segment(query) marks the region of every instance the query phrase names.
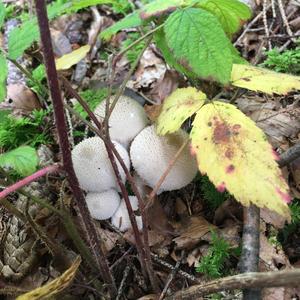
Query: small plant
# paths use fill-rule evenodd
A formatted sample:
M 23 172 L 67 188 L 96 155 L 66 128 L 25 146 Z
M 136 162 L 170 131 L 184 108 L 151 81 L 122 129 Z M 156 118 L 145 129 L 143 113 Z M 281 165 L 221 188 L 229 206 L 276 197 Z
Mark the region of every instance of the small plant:
M 45 132 L 44 125 L 44 119 L 48 113 L 46 110 L 41 110 L 39 111 L 33 111 L 31 116 L 27 117 L 16 118 L 8 114 L 1 114 L 0 131 L 0 147 L 6 151 L 11 150 L 23 145 L 28 145 L 32 147 L 35 147 L 41 144 L 45 144 L 49 143 L 50 139 L 49 135 Z
M 291 223 L 285 225 L 285 226 L 279 234 L 279 241 L 283 242 L 283 243 L 287 242 L 287 241 L 291 234 L 292 234 L 297 230 L 299 229 L 300 221 L 300 200 L 298 199 L 296 200 L 294 200 L 289 207 L 290 207 L 291 215 Z
M 273 49 L 269 51 L 266 53 L 267 57 L 267 58 L 262 64 L 262 66 L 269 68 L 276 71 L 277 72 L 290 73 L 296 75 L 300 75 L 300 46 L 299 46 L 294 49 L 284 51 L 284 52 L 280 53 L 278 49 Z
M 226 261 L 230 256 L 230 247 L 229 243 L 224 240 L 223 238 L 219 237 L 215 231 L 211 231 L 212 243 L 207 255 L 203 257 L 196 268 L 197 272 L 205 274 L 208 278 L 217 278 L 222 276 L 224 272 L 224 266 Z
M 144 48 L 145 42 L 143 41 L 137 44 L 126 52 L 127 59 L 129 60 L 130 64 L 131 64 L 137 59 L 138 55 L 143 48 Z M 121 51 L 131 45 L 134 41 L 141 37 L 141 36 L 138 32 L 128 33 L 127 39 L 122 43 Z
M 202 176 L 201 179 L 201 190 L 203 194 L 204 199 L 211 209 L 215 210 L 216 209 L 228 198 L 229 198 L 229 194 L 227 193 L 220 193 L 211 182 L 207 176 Z

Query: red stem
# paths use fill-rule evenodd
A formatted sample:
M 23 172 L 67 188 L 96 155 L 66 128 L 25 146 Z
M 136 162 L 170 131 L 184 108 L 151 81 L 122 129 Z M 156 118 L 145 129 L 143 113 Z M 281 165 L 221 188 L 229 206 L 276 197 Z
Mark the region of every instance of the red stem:
M 68 180 L 71 188 L 82 219 L 89 244 L 90 249 L 92 252 L 101 276 L 105 283 L 109 285 L 113 296 L 116 291 L 115 284 L 104 253 L 95 228 L 85 201 L 84 195 L 81 189 L 73 167 L 67 128 L 64 112 L 63 101 L 61 96 L 61 92 L 58 80 L 53 51 L 50 32 L 45 0 L 35 0 L 37 17 L 39 26 L 40 36 L 42 44 L 45 65 L 46 69 L 48 84 L 52 100 L 56 126 L 57 130 L 59 143 L 62 154 L 63 166 L 68 176 Z
M 46 167 L 36 172 L 17 182 L 7 187 L 2 191 L 0 193 L 0 199 L 2 199 L 9 195 L 11 193 L 15 192 L 19 189 L 42 177 L 48 174 L 57 172 L 58 171 L 60 167 L 58 164 L 54 164 Z

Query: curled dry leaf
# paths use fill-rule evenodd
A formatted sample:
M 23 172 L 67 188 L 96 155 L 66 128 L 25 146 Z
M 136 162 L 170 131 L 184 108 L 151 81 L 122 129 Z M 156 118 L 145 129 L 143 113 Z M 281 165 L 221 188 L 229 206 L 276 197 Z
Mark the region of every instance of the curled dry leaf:
M 209 223 L 206 219 L 200 216 L 192 216 L 184 222 L 181 223 L 179 230 L 179 236 L 174 239 L 174 241 L 176 244 L 176 248 L 179 249 L 187 249 L 191 248 L 196 245 L 199 241 L 201 237 L 202 237 L 211 230 L 211 229 L 216 228 L 213 224 Z
M 41 109 L 41 106 L 39 101 L 37 97 L 33 91 L 24 85 L 22 84 L 11 84 L 7 86 L 7 94 L 6 98 L 4 102 L 0 104 L 0 109 L 12 109 L 14 114 L 28 114 L 34 110 L 37 109 Z
M 149 88 L 150 87 L 155 83 L 162 79 L 166 71 L 166 67 L 165 64 L 161 58 L 157 57 L 153 51 L 149 48 L 147 49 L 146 49 L 139 63 L 139 65 L 135 73 L 135 79 L 133 85 L 135 89 L 145 88 Z

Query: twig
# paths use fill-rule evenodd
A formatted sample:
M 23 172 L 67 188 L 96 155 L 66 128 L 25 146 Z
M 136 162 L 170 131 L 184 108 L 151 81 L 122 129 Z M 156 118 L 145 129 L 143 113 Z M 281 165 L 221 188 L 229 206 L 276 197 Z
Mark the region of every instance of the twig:
M 116 300 L 120 300 L 122 296 L 124 293 L 124 289 L 125 283 L 128 277 L 131 267 L 130 265 L 127 265 L 125 268 L 123 275 L 123 277 L 120 284 L 118 291 L 118 293 L 116 299 Z
M 253 288 L 276 287 L 289 286 L 293 286 L 298 287 L 300 279 L 300 268 L 295 269 L 284 271 L 277 271 L 271 272 L 253 273 L 255 272 L 241 274 L 227 277 L 201 284 L 193 286 L 178 292 L 164 299 L 168 300 L 185 300 L 183 299 L 189 300 L 198 299 L 204 295 L 209 294 L 223 290 L 244 289 Z
M 298 143 L 290 148 L 282 154 L 280 155 L 280 159 L 278 162 L 279 166 L 282 167 L 286 166 L 287 165 L 293 161 L 300 157 L 300 143 Z
M 35 0 L 37 16 L 44 57 L 49 88 L 53 104 L 56 126 L 58 134 L 60 149 L 61 147 L 64 168 L 67 173 L 70 186 L 73 192 L 77 205 L 80 212 L 87 236 L 90 248 L 92 252 L 102 278 L 109 286 L 112 295 L 115 295 L 116 291 L 116 287 L 100 242 L 85 201 L 83 193 L 80 188 L 73 166 L 71 156 L 63 105 L 55 64 L 48 20 L 45 0 Z
M 280 13 L 281 16 L 285 27 L 286 27 L 286 31 L 289 36 L 292 40 L 294 42 L 296 42 L 296 39 L 292 37 L 293 35 L 293 33 L 289 25 L 289 23 L 286 15 L 284 9 L 283 5 L 282 0 L 277 0 L 278 5 Z
M 164 288 L 160 295 L 159 299 L 157 300 L 161 300 L 164 299 L 165 296 L 169 288 L 169 287 L 175 276 L 178 271 L 180 265 L 184 256 L 184 251 L 182 251 L 181 256 L 181 258 L 177 261 L 175 266 L 174 268 L 171 272 L 168 277 Z
M 236 46 L 242 39 L 253 25 L 263 16 L 263 12 L 261 12 L 250 22 L 249 23 L 244 30 L 237 40 L 234 42 L 234 46 Z M 266 11 L 267 9 L 268 11 L 271 6 L 271 4 L 269 4 L 266 9 Z
M 267 0 L 263 0 L 263 21 L 266 37 L 269 38 L 270 33 L 269 32 L 268 24 L 267 19 Z M 272 48 L 271 41 L 268 39 L 268 49 L 271 50 Z
M 49 166 L 45 167 L 42 169 L 11 185 L 7 187 L 2 191 L 0 193 L 0 199 L 2 199 L 9 195 L 11 193 L 15 192 L 19 189 L 32 182 L 35 181 L 41 177 L 42 177 L 50 173 L 54 173 L 58 171 L 60 167 L 58 164 L 56 164 Z
M 244 207 L 243 211 L 244 215 L 243 235 L 242 242 L 242 253 L 240 259 L 240 263 L 239 268 L 242 273 L 253 272 L 258 272 L 259 256 L 259 251 L 260 247 L 259 243 L 260 239 L 259 237 L 260 233 L 259 229 L 260 227 L 260 209 L 254 205 L 251 204 L 249 207 Z M 243 299 L 248 300 L 253 299 L 253 300 L 261 298 L 261 291 L 258 289 L 244 289 L 243 292 Z
M 157 254 L 151 253 L 151 256 L 153 260 L 154 260 L 161 265 L 171 270 L 174 270 L 175 268 L 174 266 L 163 260 L 159 258 L 159 256 Z M 181 270 L 182 269 L 178 269 L 177 272 L 178 274 L 184 278 L 194 282 L 200 283 L 199 279 L 194 276 L 193 275 Z

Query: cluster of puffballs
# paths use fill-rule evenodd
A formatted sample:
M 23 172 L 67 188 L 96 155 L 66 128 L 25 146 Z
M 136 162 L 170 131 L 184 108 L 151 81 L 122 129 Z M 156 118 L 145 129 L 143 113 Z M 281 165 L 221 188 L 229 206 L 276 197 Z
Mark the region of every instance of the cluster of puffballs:
M 183 143 L 188 139 L 188 134 L 182 130 L 168 136 L 157 136 L 154 125 L 150 125 L 143 106 L 133 99 L 126 96 L 121 96 L 118 101 L 109 119 L 109 131 L 112 142 L 128 169 L 133 168 L 136 186 L 144 197 L 144 186 L 154 187 Z M 124 199 L 120 198 L 118 184 L 103 141 L 98 137 L 92 137 L 84 140 L 75 146 L 72 152 L 72 157 L 75 171 L 81 188 L 87 192 L 86 199 L 87 205 L 93 218 L 99 220 L 111 219 L 111 223 L 121 231 L 125 231 L 132 228 Z M 185 147 L 158 190 L 157 194 L 182 188 L 191 182 L 197 173 L 197 165 L 195 159 L 190 155 L 189 147 Z M 103 121 L 105 114 L 105 100 L 96 107 L 94 113 L 99 121 Z M 133 211 L 138 210 L 138 199 L 134 196 L 129 196 L 130 201 Z M 126 180 L 126 175 L 116 158 L 119 173 L 124 184 Z M 142 230 L 142 221 L 140 216 L 136 216 L 138 228 Z

